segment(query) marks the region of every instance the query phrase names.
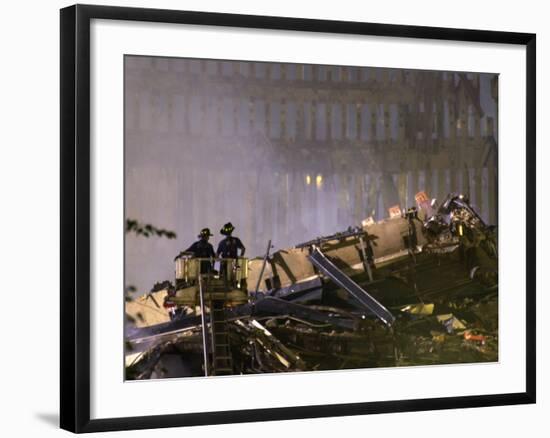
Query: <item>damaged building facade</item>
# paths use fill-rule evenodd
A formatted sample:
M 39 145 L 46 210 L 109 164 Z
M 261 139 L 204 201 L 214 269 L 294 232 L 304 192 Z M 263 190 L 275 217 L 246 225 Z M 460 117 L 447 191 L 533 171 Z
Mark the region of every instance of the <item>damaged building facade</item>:
M 486 223 L 497 224 L 497 75 L 371 68 L 138 57 L 125 58 L 126 121 L 125 136 L 126 187 L 126 216 L 178 231 L 179 241 L 147 244 L 137 241 L 127 246 L 127 263 L 141 268 L 127 280 L 141 289 L 172 272 L 151 266 L 150 257 L 161 259 L 165 252 L 178 253 L 183 242 L 190 242 L 204 225 L 216 230 L 229 219 L 252 254 L 263 254 L 267 238 L 280 248 L 356 225 L 370 215 L 377 220 L 387 217 L 387 208 L 396 205 L 406 208 L 414 205 L 414 195 L 421 190 L 440 200 L 450 192 L 467 193 Z

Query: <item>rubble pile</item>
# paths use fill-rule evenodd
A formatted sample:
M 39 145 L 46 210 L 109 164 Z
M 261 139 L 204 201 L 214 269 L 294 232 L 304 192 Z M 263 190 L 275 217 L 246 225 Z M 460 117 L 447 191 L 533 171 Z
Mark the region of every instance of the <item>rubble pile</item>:
M 191 376 L 227 375 L 466 363 L 498 361 L 498 255 L 496 229 L 485 224 L 463 196 L 449 195 L 439 207 L 424 205 L 422 210 L 410 209 L 400 216 L 377 222 L 366 220 L 363 226 L 313 240 L 270 254 L 270 243 L 265 256 L 254 259 L 203 259 L 184 256 L 176 259 L 176 282 L 159 282 L 147 296 L 127 302 L 126 311 L 131 321 L 126 330 L 126 379 L 146 379 Z

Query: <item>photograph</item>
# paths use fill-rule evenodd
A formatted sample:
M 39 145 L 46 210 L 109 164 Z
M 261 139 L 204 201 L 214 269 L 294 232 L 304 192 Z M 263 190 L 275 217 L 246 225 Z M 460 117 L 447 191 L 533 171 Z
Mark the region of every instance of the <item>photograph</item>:
M 107 360 L 123 361 L 125 381 L 328 371 L 499 362 L 498 215 L 499 74 L 495 72 L 426 70 L 372 66 L 335 65 L 169 57 L 124 54 L 124 94 L 124 242 L 124 286 L 118 293 L 124 302 L 124 357 L 112 357 Z
M 545 230 L 550 212 L 550 129 L 546 77 L 550 77 L 550 28 L 544 2 L 465 1 L 451 10 L 435 0 L 379 2 L 319 2 L 232 0 L 104 0 L 84 3 L 33 1 L 5 3 L 3 27 L 3 99 L 2 238 L 5 303 L 2 373 L 7 379 L 1 390 L 4 436 L 52 438 L 80 434 L 99 437 L 223 438 L 338 438 L 345 433 L 406 438 L 516 437 L 529 431 L 548 430 L 550 379 L 541 379 L 549 361 L 550 318 L 545 317 L 544 295 L 549 288 L 550 233 Z

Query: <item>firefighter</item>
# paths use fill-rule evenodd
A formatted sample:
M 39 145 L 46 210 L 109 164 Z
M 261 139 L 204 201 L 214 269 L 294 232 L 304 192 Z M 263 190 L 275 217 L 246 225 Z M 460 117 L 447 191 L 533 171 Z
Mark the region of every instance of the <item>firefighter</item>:
M 220 234 L 227 236 L 219 243 L 216 255 L 225 259 L 237 259 L 239 255 L 238 252 L 241 251 L 240 256 L 244 256 L 245 248 L 241 241 L 238 237 L 233 237 L 232 233 L 235 229 L 231 222 L 227 222 L 220 231 Z M 226 260 L 222 260 L 220 263 L 220 275 L 225 278 L 228 270 L 233 264 L 233 269 L 238 269 L 237 264 Z M 246 282 L 244 279 L 241 285 L 246 291 Z
M 209 228 L 203 228 L 198 236 L 199 240 L 193 243 L 185 252 L 193 253 L 194 256 L 200 258 L 206 258 L 215 257 L 213 246 L 209 242 L 209 238 L 213 236 L 211 233 Z
M 211 233 L 209 228 L 203 228 L 200 232 L 198 236 L 199 240 L 195 242 L 186 250 L 180 254 L 191 253 L 194 257 L 201 258 L 214 258 L 215 254 L 213 246 L 209 242 L 209 238 L 213 236 Z M 211 271 L 213 267 L 211 261 L 201 261 L 201 273 L 206 273 Z
M 227 222 L 220 231 L 220 234 L 227 236 L 219 243 L 218 248 L 216 253 L 217 257 L 228 258 L 236 258 L 239 256 L 238 251 L 241 250 L 240 257 L 244 256 L 245 248 L 241 241 L 238 237 L 233 237 L 232 233 L 235 229 L 231 222 Z

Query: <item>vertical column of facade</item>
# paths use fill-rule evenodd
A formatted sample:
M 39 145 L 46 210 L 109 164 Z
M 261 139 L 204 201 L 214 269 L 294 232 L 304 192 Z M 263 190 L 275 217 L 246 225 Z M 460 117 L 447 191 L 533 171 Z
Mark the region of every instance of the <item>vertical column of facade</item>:
M 270 239 L 274 238 L 273 232 L 274 216 L 276 212 L 274 209 L 274 203 L 276 206 L 276 201 L 270 201 L 269 199 L 260 196 L 258 208 L 262 210 L 261 225 L 263 229 L 263 234 L 265 238 Z M 264 168 L 261 176 L 257 179 L 259 186 L 254 189 L 260 193 L 271 193 L 274 189 L 274 172 L 268 168 Z
M 397 143 L 397 147 L 400 148 L 404 152 L 408 147 L 406 136 L 406 123 L 407 109 L 407 105 L 403 103 L 398 103 L 398 128 Z
M 349 173 L 343 169 L 338 168 L 337 172 L 338 188 L 337 223 L 340 228 L 346 226 L 346 220 L 348 216 L 347 214 L 349 205 L 349 198 L 350 194 L 349 189 Z
M 263 214 L 262 223 L 265 235 L 274 240 L 275 224 L 275 218 L 276 212 L 273 208 L 277 206 L 277 201 L 273 202 L 262 202 L 262 206 Z M 272 113 L 275 109 L 273 103 L 273 95 L 269 93 L 265 93 L 265 100 L 266 111 L 265 118 L 265 134 L 268 139 L 271 139 L 272 127 Z M 274 171 L 270 169 L 265 169 L 261 178 L 260 178 L 262 187 L 261 191 L 269 192 L 276 185 L 276 176 Z M 266 63 L 266 74 L 263 80 L 267 84 L 272 81 L 272 63 Z
M 449 76 L 447 72 L 442 72 L 440 102 L 441 102 L 440 111 L 439 129 L 438 144 L 440 150 L 444 148 L 448 145 L 446 134 L 447 133 L 448 113 L 445 112 L 448 111 L 449 105 L 448 94 L 449 96 Z
M 341 82 L 346 84 L 350 82 L 350 75 L 349 68 L 344 66 L 344 67 L 341 68 Z
M 240 63 L 238 62 L 232 62 L 231 69 L 233 78 L 236 78 L 240 76 Z
M 383 103 L 383 110 L 382 115 L 383 113 L 384 131 L 384 142 L 388 145 L 391 141 L 390 120 L 390 107 L 389 103 Z
M 470 177 L 470 173 L 468 168 L 465 164 L 459 171 L 461 171 L 462 175 L 462 188 L 461 192 L 466 196 L 471 199 L 472 194 L 471 190 Z
M 348 130 L 347 128 L 348 124 L 348 104 L 347 99 L 342 99 L 341 97 L 340 101 L 341 109 L 341 138 L 342 142 L 346 143 L 349 141 Z M 342 71 L 342 74 L 344 78 L 344 71 Z
M 312 100 L 310 105 L 311 117 L 311 133 L 310 137 L 311 141 L 315 141 L 316 139 L 316 130 L 317 122 L 316 118 L 317 104 L 316 100 Z
M 438 176 L 438 178 L 437 199 L 439 203 L 443 202 L 443 201 L 445 197 L 448 193 L 446 173 L 446 169 L 442 167 L 440 167 L 437 172 Z
M 426 167 L 425 168 L 424 187 L 420 187 L 420 189 L 425 191 L 428 196 L 428 197 L 432 197 L 434 192 L 433 193 L 432 180 L 432 172 L 433 174 L 432 168 L 430 163 L 428 162 Z
M 271 172 L 272 181 L 271 186 L 273 189 L 274 195 L 274 199 L 270 202 L 273 207 L 271 214 L 273 218 L 271 238 L 276 242 L 281 242 L 283 231 L 284 221 L 286 214 L 284 210 L 284 204 L 283 177 L 285 175 L 280 172 Z
M 473 139 L 475 147 L 476 146 L 480 146 L 482 141 L 481 126 L 481 117 L 479 111 L 476 109 L 474 109 L 473 118 L 474 128 L 474 134 Z
M 332 123 L 332 102 L 328 99 L 327 99 L 324 104 L 325 108 L 325 120 L 326 128 L 325 132 L 326 136 L 326 141 L 329 142 L 333 140 Z
M 373 187 L 373 196 L 371 196 L 372 207 L 374 212 L 374 219 L 378 220 L 382 219 L 388 216 L 388 212 L 383 209 L 383 206 L 381 206 L 379 200 L 381 196 L 382 186 L 382 172 L 374 172 L 373 177 L 371 181 L 373 184 L 372 189 Z
M 288 81 L 287 69 L 287 65 L 283 63 L 280 68 L 281 68 L 281 80 L 284 81 Z
M 239 119 L 241 100 L 243 99 L 242 96 L 236 95 L 232 95 L 230 98 L 230 102 L 232 113 L 232 122 L 233 126 L 231 131 L 236 139 L 239 135 Z M 238 63 L 233 64 L 238 66 Z
M 251 171 L 247 170 L 241 173 L 245 179 L 244 183 L 247 188 L 245 196 L 245 203 L 247 223 L 246 225 L 247 237 L 248 241 L 252 242 L 256 242 L 257 245 L 261 245 L 261 242 L 257 242 L 259 235 L 257 228 L 258 209 L 257 207 L 258 179 L 259 172 L 256 170 Z
M 439 116 L 438 111 L 439 109 L 438 104 L 439 104 L 438 100 L 434 98 L 431 103 L 431 106 L 425 110 L 429 111 L 430 117 L 428 136 L 430 147 L 428 151 L 429 153 L 434 154 L 438 152 L 437 142 L 438 134 L 438 122 Z
M 365 219 L 365 214 L 363 206 L 364 198 L 364 173 L 354 172 L 354 191 L 355 195 L 354 200 L 354 209 L 353 214 L 354 224 L 360 224 L 363 219 Z
M 199 69 L 201 73 L 202 76 L 207 75 L 207 61 L 203 60 L 201 60 L 199 61 L 200 65 L 199 63 L 200 66 Z
M 265 120 L 264 133 L 266 138 L 271 139 L 271 115 L 272 107 L 271 103 L 270 98 L 269 96 L 266 96 L 265 103 Z
M 200 89 L 199 94 L 201 98 L 199 102 L 199 114 L 198 119 L 203 127 L 205 129 L 209 129 L 208 122 L 212 122 L 208 118 L 208 105 L 214 105 L 214 100 Z M 189 111 L 189 101 L 191 100 L 188 96 L 191 91 L 189 86 L 189 92 L 185 93 L 185 119 L 184 123 L 186 131 L 190 132 L 191 121 Z
M 295 92 L 296 115 L 295 128 L 295 135 L 296 139 L 301 140 L 306 138 L 306 126 L 305 113 L 305 101 L 304 94 L 302 90 L 297 88 Z M 296 66 L 295 75 L 296 73 L 296 82 L 300 83 L 304 77 L 304 66 L 300 64 Z M 290 181 L 292 182 L 294 177 L 291 174 Z
M 474 141 L 476 146 L 480 146 L 482 141 L 481 122 L 481 114 L 479 109 L 474 107 Z M 474 84 L 477 92 L 476 97 L 480 102 L 480 74 L 474 74 Z
M 164 125 L 166 132 L 170 132 L 173 128 L 173 97 L 174 97 L 173 93 L 166 93 L 164 94 L 165 104 L 164 110 L 165 112 L 165 116 Z
M 318 191 L 316 187 L 316 172 L 312 172 L 310 175 L 310 183 L 306 187 L 306 204 L 308 207 L 310 214 L 308 214 L 311 222 L 307 224 L 308 229 L 316 230 L 315 233 L 319 235 L 319 228 L 323 222 L 324 214 L 322 210 L 319 206 Z
M 302 92 L 296 93 L 296 98 L 295 102 L 296 106 L 296 122 L 295 133 L 296 139 L 300 140 L 304 140 L 306 138 L 305 117 L 305 103 Z
M 399 199 L 399 204 L 402 209 L 406 207 L 407 203 L 407 173 L 404 165 L 401 165 L 401 170 L 397 178 L 397 188 Z
M 409 122 L 409 129 L 406 134 L 408 137 L 409 148 L 416 148 L 418 143 L 419 133 L 418 119 L 419 109 L 419 103 L 414 100 L 407 105 L 407 115 Z
M 289 71 L 286 64 L 281 64 L 281 78 L 287 89 L 291 90 L 287 95 L 283 94 L 281 101 L 281 115 L 280 119 L 281 123 L 281 131 L 280 135 L 282 140 L 288 145 L 295 139 L 291 137 L 290 120 L 290 113 L 289 109 L 293 100 L 295 106 L 295 94 L 292 88 L 292 84 L 289 78 Z M 296 136 L 296 110 L 294 105 L 294 124 L 291 135 Z
M 281 192 L 282 196 L 281 203 L 281 208 L 282 218 L 280 224 L 282 237 L 286 245 L 291 241 L 289 234 L 290 218 L 293 213 L 290 207 L 290 186 L 290 175 L 288 171 L 285 171 L 282 175 L 282 183 Z
M 415 70 L 406 70 L 405 79 L 403 86 L 403 91 L 411 93 L 410 101 L 404 102 L 406 106 L 405 116 L 408 123 L 405 135 L 408 148 L 416 148 L 418 136 L 418 120 L 419 104 L 415 98 L 416 92 L 416 84 L 417 80 Z
M 479 167 L 479 163 L 476 163 L 476 167 L 474 169 L 475 191 L 475 205 L 481 215 L 483 212 L 482 192 L 483 184 L 483 168 Z
M 369 209 L 369 194 L 371 186 L 371 174 L 370 169 L 366 169 L 365 172 L 366 172 L 362 177 L 364 188 L 362 204 L 364 213 L 365 214 L 365 218 L 370 217 L 371 213 Z
M 192 183 L 191 179 L 192 177 L 191 166 L 186 166 L 185 170 L 181 172 L 177 172 L 177 186 L 178 194 L 176 197 L 176 229 L 185 229 L 186 226 L 189 227 L 189 212 L 192 207 L 193 209 L 193 195 L 191 192 Z
M 389 83 L 389 69 L 385 68 L 383 68 L 382 70 L 381 68 L 380 80 L 381 81 L 379 81 L 382 88 L 386 89 Z
M 449 168 L 450 184 L 449 191 L 456 193 L 458 193 L 462 190 L 458 187 L 458 173 L 460 168 L 455 162 L 451 162 Z
M 319 72 L 318 71 L 318 66 L 314 65 L 311 65 L 311 80 L 309 81 L 312 88 L 315 88 L 317 85 L 319 81 L 318 76 Z
M 291 240 L 296 241 L 302 237 L 303 229 L 304 224 L 301 223 L 303 193 L 304 191 L 304 179 L 305 177 L 302 172 L 293 171 L 290 176 L 289 195 L 289 205 L 292 213 L 289 218 L 290 223 L 289 230 L 289 236 Z
M 199 185 L 200 181 L 200 176 L 198 173 L 198 169 L 194 166 L 192 166 L 186 170 L 190 177 L 185 181 L 189 184 L 187 190 L 189 193 L 189 202 L 187 214 L 191 216 L 192 224 L 199 224 L 199 212 L 201 200 L 201 193 Z M 193 230 L 194 233 L 198 230 Z
M 377 135 L 378 112 L 379 104 L 377 97 L 373 97 L 369 103 L 371 120 L 370 121 L 370 144 L 373 145 L 375 150 L 378 150 Z
M 457 141 L 456 142 L 457 136 L 457 116 L 455 110 L 455 95 L 449 95 L 447 100 L 448 104 L 448 111 L 449 133 L 449 147 L 452 148 L 456 147 Z
M 190 120 L 192 94 L 190 89 L 188 89 L 188 92 L 184 94 L 183 100 L 184 112 L 184 117 L 183 124 L 184 130 L 187 135 L 191 135 L 191 118 Z M 200 119 L 205 127 L 206 125 L 206 99 L 201 99 L 200 104 L 199 113 L 200 111 Z
M 356 128 L 356 137 L 358 144 L 363 144 L 362 133 L 361 127 L 362 123 L 361 123 L 363 115 L 362 116 L 363 106 L 363 102 L 361 101 L 357 103 L 355 103 L 356 109 L 356 116 L 355 120 Z
M 255 137 L 256 139 L 255 132 L 255 100 L 254 96 L 250 96 L 249 98 L 248 96 L 248 117 L 249 129 L 250 137 L 254 139 Z
M 281 98 L 280 120 L 280 137 L 284 143 L 288 143 L 290 141 L 287 128 L 287 102 L 285 98 Z
M 206 170 L 206 178 L 202 179 L 201 184 L 202 192 L 204 196 L 202 200 L 201 211 L 201 220 L 210 224 L 212 220 L 212 227 L 214 226 L 217 215 L 217 207 L 219 200 L 219 195 L 218 186 L 220 178 L 218 176 L 218 169 L 212 168 L 211 167 Z M 213 228 L 214 234 L 217 230 Z M 208 224 L 203 226 L 209 226 Z
M 159 123 L 160 117 L 159 118 L 160 106 L 160 95 L 158 89 L 152 89 L 149 95 L 149 103 L 150 123 L 149 128 L 150 126 L 150 131 L 154 132 L 158 132 Z
M 250 62 L 249 65 L 249 77 L 253 82 L 256 78 L 256 63 L 252 62 Z
M 457 119 L 456 126 L 456 141 L 457 146 L 466 144 L 468 137 L 468 127 L 467 125 L 468 103 L 462 93 L 457 97 L 458 105 L 457 109 L 458 113 L 456 115 Z M 463 80 L 462 78 L 459 80 Z
M 444 145 L 444 139 L 445 135 L 444 126 L 444 104 L 446 93 L 446 82 L 444 79 L 444 74 L 440 72 L 440 81 L 441 85 L 440 89 L 441 91 L 436 99 L 436 109 L 437 113 L 436 120 L 436 138 L 435 142 L 434 142 L 436 146 L 435 150 L 439 152 Z
M 467 107 L 463 93 L 459 87 L 458 96 L 455 92 L 454 99 L 455 99 L 449 107 L 450 120 L 456 120 L 451 125 L 450 136 L 451 134 L 451 145 L 448 153 L 449 159 L 448 168 L 449 166 L 449 191 L 455 193 L 459 191 L 457 184 L 458 180 L 457 171 L 462 166 L 462 151 L 466 142 L 468 132 L 465 120 L 465 110 Z M 454 115 L 455 116 L 451 117 L 451 107 Z M 461 76 L 460 81 L 464 80 Z
M 223 111 L 223 97 L 215 95 L 213 96 L 212 97 L 209 104 L 213 106 L 212 110 L 211 110 L 214 115 L 215 119 L 215 131 L 211 134 L 213 134 L 217 137 L 221 136 L 223 127 L 222 125 Z M 215 67 L 216 75 L 216 79 L 220 80 L 222 77 L 222 62 L 216 62 Z M 208 94 L 207 90 L 202 90 L 201 94 Z
M 416 166 L 410 170 L 409 187 L 409 194 L 408 205 L 406 205 L 406 209 L 412 207 L 416 205 L 415 196 L 419 190 L 418 184 L 419 180 L 419 173 Z
M 255 116 L 255 106 L 256 102 L 255 97 L 252 93 L 250 96 L 247 96 L 248 102 L 248 123 L 249 127 L 248 134 L 253 141 L 257 141 L 257 137 L 255 129 L 255 123 L 256 125 Z M 256 75 L 256 63 L 250 62 L 249 65 L 249 79 L 253 85 Z

